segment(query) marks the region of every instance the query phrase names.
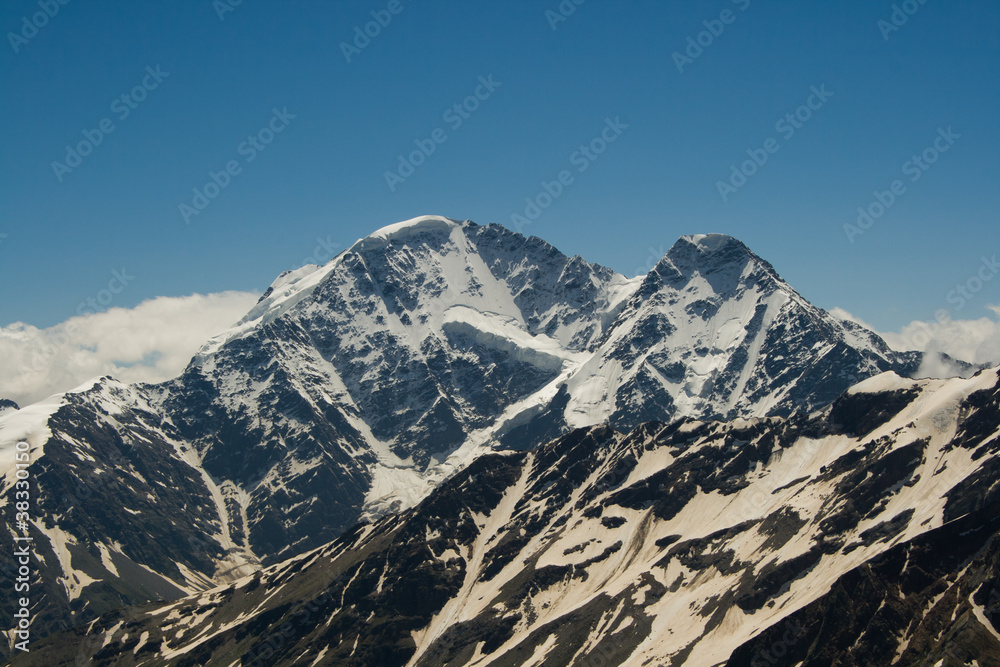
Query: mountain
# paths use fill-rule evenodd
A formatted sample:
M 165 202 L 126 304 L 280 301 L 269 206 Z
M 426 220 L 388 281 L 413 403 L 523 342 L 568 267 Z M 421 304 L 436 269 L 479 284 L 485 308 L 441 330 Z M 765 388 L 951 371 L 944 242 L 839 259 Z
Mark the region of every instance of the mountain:
M 646 422 L 625 433 L 604 425 L 581 428 L 535 449 L 486 454 L 438 487 L 413 509 L 353 528 L 331 543 L 223 586 L 172 602 L 119 612 L 41 642 L 14 665 L 69 664 L 75 657 L 99 665 L 179 665 L 500 666 L 625 665 L 920 665 L 999 664 L 1000 646 L 1000 368 L 965 379 L 913 381 L 888 372 L 859 383 L 826 407 L 811 414 L 719 421 Z
M 20 408 L 15 402 L 8 399 L 0 398 L 0 417 L 11 412 L 16 411 Z
M 308 266 L 280 275 L 241 321 L 205 344 L 179 378 L 156 385 L 127 385 L 107 377 L 0 418 L 0 458 L 3 462 L 2 504 L 14 503 L 14 443 L 28 441 L 34 490 L 30 532 L 38 557 L 32 586 L 38 634 L 88 622 L 110 609 L 202 591 L 326 544 L 358 521 L 405 510 L 478 458 L 499 450 L 530 450 L 571 430 L 603 423 L 622 433 L 650 420 L 757 418 L 805 413 L 828 404 L 857 381 L 888 370 L 911 376 L 920 367 L 920 354 L 894 352 L 874 333 L 813 307 L 740 241 L 720 234 L 682 236 L 649 274 L 631 279 L 495 225 L 428 216 L 385 227 L 348 248 L 324 266 Z M 0 535 L 0 568 L 13 568 L 12 536 Z M 3 590 L 0 602 L 13 605 L 14 592 Z
M 742 242 L 719 233 L 681 237 L 641 283 L 602 338 L 593 358 L 568 383 L 577 390 L 595 377 L 607 381 L 608 394 L 589 399 L 577 398 L 582 392 L 571 392 L 570 411 L 580 404 L 584 419 L 569 419 L 573 426 L 595 423 L 593 416 L 605 417 L 615 427 L 628 428 L 642 421 L 682 415 L 717 419 L 787 414 L 828 404 L 856 381 L 891 368 L 908 374 L 915 371 L 916 355 L 894 353 L 874 332 L 840 320 L 808 303 L 777 275 L 772 266 L 752 253 Z

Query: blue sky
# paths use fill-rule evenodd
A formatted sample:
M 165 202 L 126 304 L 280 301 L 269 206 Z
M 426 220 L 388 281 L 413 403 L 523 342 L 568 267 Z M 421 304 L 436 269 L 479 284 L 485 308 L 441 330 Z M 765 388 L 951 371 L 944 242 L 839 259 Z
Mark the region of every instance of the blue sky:
M 42 10 L 38 1 L 8 0 L 0 5 L 0 79 L 5 137 L 0 163 L 0 269 L 0 326 L 20 320 L 44 328 L 76 315 L 89 297 L 116 292 L 106 305 L 131 307 L 151 297 L 264 289 L 280 271 L 339 250 L 384 224 L 428 213 L 507 224 L 566 169 L 573 179 L 523 231 L 629 275 L 643 271 L 683 233 L 724 232 L 741 238 L 811 301 L 825 308 L 842 307 L 883 330 L 948 309 L 952 318 L 979 318 L 1000 300 L 1000 283 L 981 261 L 1000 252 L 998 225 L 1000 3 L 932 0 L 897 3 L 896 21 L 892 2 L 716 1 L 678 3 L 585 1 L 557 22 L 560 2 L 435 3 L 428 0 L 309 2 L 246 0 L 221 14 L 235 0 L 109 3 L 43 0 L 59 10 L 34 31 L 24 25 Z M 844 228 L 896 181 L 900 195 L 851 243 Z M 386 181 L 419 142 L 435 150 L 401 182 Z M 753 155 L 768 159 L 724 198 L 718 185 Z M 196 216 L 181 213 L 212 178 L 225 184 Z M 392 20 L 346 58 L 344 48 L 374 17 Z M 74 168 L 65 148 L 89 139 L 101 140 Z M 615 139 L 590 160 L 577 151 L 603 134 Z M 925 152 L 936 160 L 924 169 L 907 162 Z M 980 287 L 959 305 L 952 289 Z M 475 93 L 460 118 L 453 109 Z

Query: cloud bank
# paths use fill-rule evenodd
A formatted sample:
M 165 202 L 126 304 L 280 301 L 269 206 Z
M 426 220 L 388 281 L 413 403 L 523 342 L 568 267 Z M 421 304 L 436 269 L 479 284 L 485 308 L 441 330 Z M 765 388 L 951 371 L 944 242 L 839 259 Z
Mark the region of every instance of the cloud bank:
M 169 379 L 179 374 L 202 344 L 213 335 L 233 325 L 254 305 L 259 297 L 257 293 L 229 291 L 205 295 L 198 294 L 182 297 L 158 297 L 141 303 L 133 308 L 114 307 L 103 312 L 74 317 L 45 330 L 19 322 L 0 328 L 0 398 L 11 399 L 23 407 L 55 393 L 68 391 L 97 376 L 111 375 L 125 382 L 157 382 Z
M 956 359 L 977 364 L 1000 365 L 1000 305 L 987 306 L 995 315 L 996 320 L 986 317 L 973 320 L 953 320 L 945 318 L 941 321 L 914 321 L 895 332 L 877 332 L 891 348 L 901 351 L 917 350 L 929 353 L 917 374 L 924 377 L 947 377 L 959 375 L 958 369 L 932 353 L 944 353 Z M 842 308 L 834 308 L 829 312 L 838 318 L 852 321 L 874 330 L 871 326 Z

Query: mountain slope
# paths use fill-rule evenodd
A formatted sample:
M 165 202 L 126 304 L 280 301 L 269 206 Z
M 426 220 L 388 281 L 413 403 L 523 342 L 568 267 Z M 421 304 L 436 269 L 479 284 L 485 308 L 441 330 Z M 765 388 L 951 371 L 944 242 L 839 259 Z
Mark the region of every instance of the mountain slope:
M 997 472 L 1000 468 L 1000 377 L 996 368 L 969 379 L 911 381 L 888 372 L 861 383 L 819 412 L 791 417 L 711 422 L 682 419 L 669 424 L 649 422 L 623 434 L 603 425 L 580 429 L 532 451 L 488 454 L 442 484 L 414 509 L 354 529 L 332 543 L 233 583 L 179 601 L 111 616 L 43 642 L 15 665 L 52 664 L 96 644 L 92 664 L 443 665 L 756 665 L 781 651 L 811 664 L 887 664 L 897 652 L 915 665 L 935 654 L 994 656 L 1000 648 L 996 625 Z

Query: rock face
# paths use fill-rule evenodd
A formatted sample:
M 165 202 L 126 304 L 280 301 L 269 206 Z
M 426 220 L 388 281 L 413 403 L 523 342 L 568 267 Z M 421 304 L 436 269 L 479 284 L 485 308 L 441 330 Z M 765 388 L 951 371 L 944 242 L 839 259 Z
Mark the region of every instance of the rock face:
M 741 242 L 723 235 L 683 236 L 648 275 L 631 279 L 500 227 L 426 216 L 387 227 L 358 242 L 323 267 L 310 266 L 280 275 L 241 322 L 207 343 L 179 378 L 159 385 L 125 385 L 111 378 L 0 417 L 0 447 L 6 472 L 0 496 L 13 502 L 13 443 L 24 438 L 31 445 L 32 509 L 38 634 L 89 621 L 109 609 L 203 590 L 326 544 L 362 518 L 373 519 L 411 507 L 453 474 L 495 449 L 528 451 L 573 429 L 605 423 L 622 433 L 650 420 L 758 418 L 808 412 L 829 403 L 857 381 L 887 370 L 911 375 L 920 365 L 919 354 L 892 352 L 875 334 L 811 306 Z M 11 551 L 4 546 L 0 567 L 12 568 Z M 13 592 L 4 590 L 0 602 L 11 603 Z
M 19 406 L 15 402 L 8 399 L 0 398 L 0 416 L 19 410 Z
M 575 430 L 532 451 L 486 454 L 443 483 L 414 508 L 353 529 L 327 545 L 223 586 L 173 602 L 107 614 L 87 628 L 77 628 L 41 642 L 14 665 L 69 664 L 78 657 L 98 665 L 584 665 L 886 665 L 899 655 L 901 664 L 997 664 L 1000 602 L 998 537 L 1000 533 L 1000 377 L 996 368 L 966 379 L 912 381 L 888 372 L 858 384 L 820 412 L 713 423 L 690 419 L 644 423 L 624 434 L 604 424 Z

